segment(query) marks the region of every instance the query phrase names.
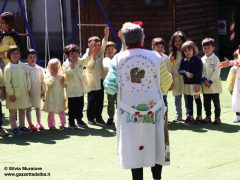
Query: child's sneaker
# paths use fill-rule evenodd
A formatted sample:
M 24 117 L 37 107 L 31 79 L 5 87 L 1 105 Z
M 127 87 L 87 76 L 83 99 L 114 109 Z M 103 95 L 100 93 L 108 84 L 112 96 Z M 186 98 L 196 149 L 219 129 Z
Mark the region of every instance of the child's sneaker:
M 54 126 L 50 127 L 49 126 L 49 130 L 56 130 L 56 127 Z
M 9 136 L 8 130 L 7 132 L 4 128 L 0 128 L 0 136 L 5 137 Z
M 29 125 L 29 130 L 33 132 L 36 131 L 37 131 L 37 129 L 31 122 Z
M 77 123 L 79 127 L 83 128 L 87 128 L 88 127 L 86 123 L 81 119 L 80 121 L 79 119 Z
M 44 130 L 44 126 L 40 123 L 39 122 L 36 126 L 39 131 Z
M 69 128 L 72 129 L 78 129 L 77 125 L 74 123 L 69 123 Z
M 96 119 L 96 123 L 97 123 L 101 125 L 105 125 L 106 123 L 105 122 L 101 117 L 100 119 Z
M 95 125 L 97 123 L 93 120 L 88 120 L 88 124 L 93 125 Z
M 233 122 L 235 123 L 239 123 L 240 121 L 240 116 L 236 116 L 234 121 Z
M 17 128 L 15 128 L 11 130 L 11 134 L 14 135 L 20 135 L 21 133 L 19 129 Z
M 185 123 L 193 123 L 194 122 L 194 118 L 193 117 L 188 115 L 185 121 Z
M 66 126 L 63 125 L 59 126 L 59 129 L 65 129 L 65 127 Z
M 29 129 L 25 127 L 23 127 L 19 128 L 20 132 L 23 133 L 29 133 L 31 131 Z
M 207 116 L 203 119 L 202 123 L 203 122 L 205 124 L 211 123 L 212 121 L 211 122 L 211 117 Z
M 178 122 L 183 120 L 182 117 L 183 116 L 176 116 L 172 121 L 174 122 Z
M 212 123 L 216 125 L 222 124 L 221 123 L 221 122 L 220 118 L 215 118 L 214 122 Z
M 201 116 L 197 116 L 194 123 L 197 124 L 201 124 L 203 121 Z

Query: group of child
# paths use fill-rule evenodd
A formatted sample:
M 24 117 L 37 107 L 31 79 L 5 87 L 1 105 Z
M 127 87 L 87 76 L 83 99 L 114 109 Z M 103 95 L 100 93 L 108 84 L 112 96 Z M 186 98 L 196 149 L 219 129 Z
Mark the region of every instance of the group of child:
M 208 38 L 203 39 L 202 44 L 202 48 L 205 55 L 200 59 L 198 56 L 198 49 L 196 45 L 193 41 L 187 41 L 187 39 L 183 32 L 177 30 L 172 36 L 170 42 L 170 53 L 169 58 L 167 62 L 168 69 L 173 79 L 173 83 L 170 89 L 175 99 L 176 117 L 173 121 L 176 122 L 182 120 L 182 95 L 184 95 L 186 111 L 186 123 L 211 123 L 211 101 L 213 101 L 215 109 L 215 117 L 213 123 L 217 125 L 221 123 L 220 114 L 221 113 L 219 95 L 222 92 L 220 74 L 220 69 L 216 66 L 219 62 L 218 57 L 214 53 L 215 46 L 214 43 L 214 39 Z M 164 41 L 160 38 L 155 38 L 152 42 L 152 49 L 160 53 L 160 54 L 164 54 Z M 204 108 L 206 113 L 206 116 L 203 120 L 202 115 L 202 108 L 201 93 L 203 93 Z M 197 115 L 194 120 L 193 113 L 193 98 L 196 104 L 197 110 Z M 164 98 L 166 104 L 166 95 Z
M 96 77 L 90 77 L 95 74 L 87 68 L 94 69 L 97 58 L 96 58 L 99 51 L 97 46 L 93 40 L 90 44 L 89 53 L 81 58 L 78 57 L 80 52 L 78 46 L 74 44 L 67 45 L 65 48 L 65 52 L 67 59 L 62 66 L 60 61 L 55 58 L 49 60 L 46 72 L 45 74 L 44 69 L 36 64 L 37 56 L 36 51 L 32 49 L 27 50 L 26 64 L 20 61 L 20 49 L 16 46 L 10 46 L 7 52 L 7 58 L 11 61 L 5 66 L 3 76 L 1 71 L 0 71 L 3 78 L 6 94 L 6 107 L 9 109 L 10 117 L 9 116 L 12 134 L 16 135 L 22 133 L 27 133 L 30 131 L 43 130 L 44 128 L 41 121 L 41 104 L 43 99 L 43 105 L 42 110 L 48 112 L 48 117 L 47 117 L 49 129 L 56 129 L 54 114 L 57 113 L 60 119 L 60 129 L 65 128 L 66 124 L 65 111 L 68 106 L 69 124 L 69 128 L 76 128 L 75 119 L 80 127 L 87 127 L 87 125 L 82 119 L 83 115 L 82 114 L 84 102 L 84 94 L 86 92 L 95 94 L 101 90 L 101 80 L 99 83 L 99 90 L 89 89 L 89 82 L 94 81 Z M 31 112 L 34 107 L 36 111 L 37 126 L 35 126 L 32 122 Z M 29 128 L 26 127 L 25 122 L 25 111 L 29 127 Z M 87 109 L 90 111 L 96 109 L 97 100 L 94 101 L 94 109 Z M 100 124 L 104 124 L 103 120 L 96 119 L 96 122 Z M 94 119 L 89 118 L 89 124 L 94 123 Z M 84 65 L 87 69 L 84 76 L 83 70 Z M 18 111 L 19 126 L 17 126 L 17 113 Z M 97 115 L 101 117 L 101 114 L 95 114 L 97 119 Z M 96 86 L 95 81 L 92 86 Z M 66 86 L 66 93 L 64 89 Z M 92 117 L 94 115 L 90 113 Z M 93 97 L 98 98 L 99 96 Z
M 56 129 L 54 114 L 57 113 L 60 119 L 60 129 L 65 128 L 66 124 L 65 110 L 68 108 L 69 122 L 69 128 L 87 127 L 87 125 L 82 119 L 83 115 L 84 97 L 84 93 L 88 93 L 88 99 L 87 116 L 89 124 L 106 124 L 102 117 L 103 104 L 104 98 L 104 91 L 102 83 L 107 69 L 103 69 L 103 58 L 112 58 L 117 49 L 116 44 L 112 42 L 108 42 L 109 30 L 108 26 L 104 30 L 104 37 L 102 43 L 98 37 L 93 36 L 88 39 L 88 49 L 81 59 L 80 56 L 80 50 L 78 46 L 74 44 L 67 45 L 64 52 L 67 58 L 61 66 L 61 61 L 55 58 L 49 60 L 46 70 L 36 64 L 37 58 L 36 50 L 30 49 L 23 53 L 26 55 L 26 64 L 21 61 L 22 50 L 18 47 L 19 42 L 16 39 L 17 33 L 13 30 L 14 22 L 14 14 L 7 12 L 0 15 L 1 34 L 0 57 L 2 64 L 2 69 L 0 69 L 0 90 L 1 100 L 6 100 L 6 106 L 9 110 L 9 116 L 12 134 L 16 135 L 44 129 L 41 119 L 41 110 L 48 112 L 48 125 L 49 129 Z M 109 110 L 109 118 L 107 122 L 108 125 L 113 125 L 114 105 L 116 97 L 109 97 Z M 36 112 L 37 125 L 34 125 L 31 115 L 32 108 L 35 108 Z M 1 113 L 0 136 L 9 135 L 6 130 L 2 128 L 2 110 Z M 25 123 L 25 114 L 29 127 Z M 19 120 L 19 125 L 17 125 L 17 116 Z M 78 125 L 75 124 L 75 119 Z
M 66 124 L 66 119 L 64 111 L 68 108 L 69 124 L 69 128 L 87 127 L 87 125 L 83 120 L 84 93 L 88 93 L 87 118 L 89 124 L 105 124 L 102 115 L 104 96 L 103 80 L 113 57 L 117 53 L 117 48 L 114 42 L 108 41 L 109 31 L 108 26 L 104 30 L 104 37 L 102 41 L 97 36 L 93 36 L 88 39 L 88 48 L 82 58 L 79 58 L 80 50 L 78 46 L 74 44 L 67 45 L 65 48 L 65 54 L 67 58 L 61 66 L 61 62 L 57 59 L 53 59 L 49 60 L 46 73 L 43 68 L 36 64 L 37 56 L 36 51 L 32 49 L 27 50 L 26 57 L 27 64 L 21 63 L 21 49 L 17 46 L 16 36 L 13 29 L 13 14 L 9 13 L 3 13 L 0 20 L 1 28 L 1 34 L 0 57 L 3 62 L 4 72 L 0 71 L 0 75 L 1 99 L 4 100 L 6 90 L 6 105 L 9 110 L 10 116 L 10 123 L 13 134 L 17 134 L 44 129 L 41 120 L 41 105 L 43 100 L 43 110 L 48 112 L 48 125 L 50 129 L 56 129 L 54 114 L 57 113 L 60 119 L 60 128 L 65 128 Z M 188 41 L 183 32 L 177 31 L 171 36 L 169 56 L 165 55 L 165 41 L 161 38 L 154 38 L 152 41 L 152 50 L 157 51 L 163 58 L 168 71 L 172 76 L 173 82 L 170 90 L 175 98 L 176 118 L 172 121 L 176 122 L 182 120 L 182 96 L 184 96 L 186 111 L 186 123 L 211 123 L 211 102 L 212 100 L 215 108 L 214 124 L 221 124 L 220 116 L 221 114 L 219 95 L 222 91 L 220 75 L 220 70 L 217 66 L 219 63 L 219 59 L 214 53 L 215 48 L 214 39 L 210 38 L 203 39 L 202 44 L 202 48 L 205 55 L 200 59 L 198 56 L 198 49 L 196 45 L 193 41 Z M 107 110 L 109 117 L 107 124 L 114 125 L 115 104 L 117 99 L 116 95 L 107 94 L 108 104 Z M 37 125 L 33 125 L 31 114 L 32 108 L 35 108 L 36 112 Z M 231 85 L 228 90 L 233 91 L 233 84 L 235 75 L 233 75 L 228 77 Z M 197 107 L 197 116 L 194 120 L 193 113 L 193 101 L 194 99 Z M 206 114 L 204 120 L 202 117 L 202 109 L 201 92 L 203 95 L 203 103 Z M 163 95 L 165 104 L 167 107 L 167 93 Z M 234 122 L 240 122 L 240 112 L 237 112 L 237 120 Z M 25 111 L 29 127 L 28 129 L 25 124 Z M 7 132 L 2 128 L 0 123 L 1 134 L 7 134 Z M 236 73 L 234 69 L 230 71 L 230 75 Z M 17 126 L 17 111 L 19 119 L 19 126 Z

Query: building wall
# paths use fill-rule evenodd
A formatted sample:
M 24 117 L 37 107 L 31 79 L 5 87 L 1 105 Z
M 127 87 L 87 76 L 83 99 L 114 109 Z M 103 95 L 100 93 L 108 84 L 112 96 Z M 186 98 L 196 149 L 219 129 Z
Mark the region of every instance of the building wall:
M 181 30 L 186 33 L 187 37 L 192 40 L 196 42 L 200 50 L 201 48 L 201 42 L 203 38 L 207 37 L 211 37 L 218 41 L 218 31 L 217 27 L 218 13 L 218 1 L 216 0 L 191 0 L 193 1 L 185 0 L 176 0 L 176 30 Z
M 145 5 L 145 0 L 125 0 L 117 1 L 105 0 L 101 0 L 102 4 L 106 13 L 111 21 L 116 33 L 118 32 L 124 22 L 131 21 L 143 21 L 146 36 L 145 43 L 146 47 L 150 48 L 151 39 L 157 36 L 160 36 L 168 40 L 170 37 L 174 27 L 173 18 L 173 0 L 165 0 L 164 7 L 152 7 Z M 81 23 L 95 23 L 93 24 L 101 23 L 99 24 L 106 23 L 96 4 L 96 0 L 85 0 L 81 6 Z M 91 35 L 96 35 L 103 38 L 103 28 L 101 27 L 97 28 L 93 27 L 84 28 L 82 30 L 82 34 L 83 50 L 86 46 L 87 38 Z M 72 0 L 72 18 L 74 19 L 77 15 L 76 16 L 77 8 L 77 0 Z
M 144 24 L 144 29 L 146 37 L 145 40 L 145 46 L 149 48 L 151 47 L 151 40 L 155 37 L 163 37 L 167 43 L 173 31 L 174 26 L 173 9 L 174 11 L 173 5 L 173 1 L 171 0 L 165 0 L 164 5 L 163 7 L 159 7 L 149 6 L 146 5 L 144 0 L 138 1 L 140 0 L 132 0 L 130 1 L 126 0 L 122 0 L 120 1 L 112 1 L 110 5 L 111 11 L 111 18 L 113 19 L 113 23 L 116 28 L 116 29 L 120 29 L 122 24 L 125 22 L 130 21 L 142 21 Z
M 83 0 L 81 4 L 80 5 L 80 18 L 81 24 L 106 24 L 106 23 L 97 5 L 95 0 Z M 87 47 L 87 41 L 90 36 L 97 36 L 101 38 L 103 38 L 104 34 L 104 27 L 91 27 L 81 26 L 80 33 L 81 31 L 81 37 L 82 49 L 83 53 Z M 79 22 L 78 9 L 78 0 L 71 0 L 72 6 L 73 33 L 72 40 L 79 45 L 79 30 L 78 26 Z M 105 1 L 101 1 L 105 12 L 106 12 L 110 19 L 109 12 L 110 12 L 109 5 L 110 0 L 103 0 Z
M 185 0 L 165 0 L 163 7 L 147 6 L 144 0 L 130 0 L 112 1 L 108 0 L 104 1 L 100 1 L 104 4 L 105 10 L 111 21 L 116 31 L 118 31 L 123 23 L 129 21 L 143 21 L 146 36 L 145 43 L 146 47 L 150 48 L 150 44 L 153 37 L 159 36 L 164 38 L 168 44 L 171 34 L 177 30 L 181 30 L 185 32 L 189 39 L 195 41 L 201 50 L 201 42 L 203 38 L 208 37 L 213 37 L 216 41 L 217 46 L 218 44 L 218 27 L 217 23 L 218 17 L 218 0 L 191 0 L 193 1 Z M 82 11 L 82 16 L 88 17 L 90 12 L 92 17 L 83 19 L 86 22 L 90 22 L 101 23 L 105 21 L 101 18 L 101 14 L 97 14 L 99 10 L 94 8 L 95 0 L 91 0 L 88 1 L 84 1 L 86 9 Z M 93 27 L 88 29 L 92 31 L 98 33 Z M 72 2 L 77 2 L 77 0 L 72 0 Z

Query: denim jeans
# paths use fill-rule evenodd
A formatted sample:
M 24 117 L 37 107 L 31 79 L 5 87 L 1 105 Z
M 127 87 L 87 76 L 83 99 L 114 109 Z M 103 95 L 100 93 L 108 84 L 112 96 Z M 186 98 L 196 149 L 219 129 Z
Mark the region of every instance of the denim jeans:
M 178 117 L 182 117 L 182 95 L 178 95 L 180 96 L 175 96 L 175 104 L 176 114 Z M 184 97 L 185 105 L 186 115 L 188 115 L 187 106 L 187 97 L 185 94 Z

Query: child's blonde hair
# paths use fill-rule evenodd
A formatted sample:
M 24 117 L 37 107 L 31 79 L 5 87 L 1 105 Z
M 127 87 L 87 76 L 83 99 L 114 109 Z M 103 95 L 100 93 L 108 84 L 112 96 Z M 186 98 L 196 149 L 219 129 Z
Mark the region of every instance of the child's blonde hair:
M 185 50 L 189 49 L 193 49 L 193 56 L 196 56 L 198 53 L 198 49 L 196 45 L 193 41 L 189 41 L 189 40 L 185 42 L 184 42 L 181 48 L 182 57 L 186 57 L 184 53 Z
M 63 73 L 62 74 L 61 64 L 60 60 L 56 58 L 51 59 L 49 60 L 47 68 L 48 72 L 47 72 L 50 76 L 51 74 L 51 69 L 55 67 L 59 68 L 58 69 L 58 71 L 57 75 L 62 75 Z

